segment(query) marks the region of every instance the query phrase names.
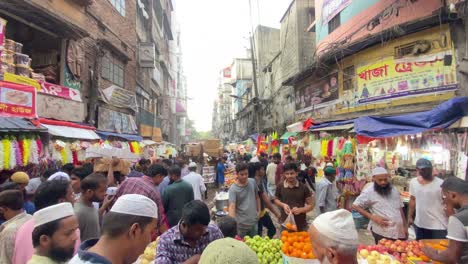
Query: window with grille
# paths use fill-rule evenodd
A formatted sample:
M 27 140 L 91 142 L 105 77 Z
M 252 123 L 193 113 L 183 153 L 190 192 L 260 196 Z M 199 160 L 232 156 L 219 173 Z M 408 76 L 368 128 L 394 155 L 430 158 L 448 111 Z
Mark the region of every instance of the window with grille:
M 102 59 L 101 76 L 106 79 L 123 88 L 124 88 L 124 64 L 120 61 L 109 54 L 106 54 Z
M 343 91 L 347 91 L 349 90 L 353 91 L 355 87 L 355 70 L 354 66 L 349 66 L 343 70 Z
M 335 30 L 341 25 L 341 21 L 340 16 L 341 13 L 337 13 L 328 23 L 328 28 L 329 34 L 333 32 Z
M 126 8 L 125 3 L 126 5 L 125 0 L 111 0 L 111 2 L 115 9 L 123 16 L 125 16 L 125 6 Z

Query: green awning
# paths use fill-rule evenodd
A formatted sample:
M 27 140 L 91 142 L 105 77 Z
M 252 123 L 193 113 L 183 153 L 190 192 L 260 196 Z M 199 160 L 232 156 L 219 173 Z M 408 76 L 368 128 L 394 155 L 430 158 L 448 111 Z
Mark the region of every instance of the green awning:
M 279 138 L 283 140 L 287 140 L 291 137 L 294 137 L 299 133 L 295 132 L 286 132 Z

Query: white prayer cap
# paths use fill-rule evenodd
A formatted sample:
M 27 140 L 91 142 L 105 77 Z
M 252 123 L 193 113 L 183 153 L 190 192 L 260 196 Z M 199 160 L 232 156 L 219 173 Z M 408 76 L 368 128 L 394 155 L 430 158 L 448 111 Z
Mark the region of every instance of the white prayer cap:
M 381 167 L 377 167 L 373 169 L 372 172 L 372 176 L 387 174 L 388 174 L 387 170 Z
M 197 166 L 198 165 L 194 162 L 189 162 L 191 163 L 187 166 L 190 168 L 196 168 Z
M 329 162 L 326 164 L 326 167 L 334 167 L 333 163 Z
M 260 162 L 258 158 L 259 157 L 254 156 L 256 157 L 251 158 L 250 163 L 256 163 Z
M 358 244 L 358 234 L 354 222 L 352 215 L 349 211 L 343 209 L 339 209 L 334 211 L 325 213 L 320 215 L 314 220 L 313 225 L 318 231 L 321 234 L 332 240 L 345 244 L 352 245 Z
M 70 181 L 70 178 L 68 174 L 64 172 L 56 172 L 47 179 L 48 181 L 57 180 L 63 180 Z
M 110 211 L 113 212 L 130 215 L 141 216 L 153 218 L 158 218 L 158 208 L 155 202 L 147 197 L 142 195 L 136 194 L 125 194 L 127 195 L 120 196 L 115 203 Z
M 56 220 L 71 216 L 74 216 L 74 211 L 71 203 L 66 202 L 47 207 L 35 212 L 33 216 L 34 224 L 35 228 L 44 224 L 52 222 Z

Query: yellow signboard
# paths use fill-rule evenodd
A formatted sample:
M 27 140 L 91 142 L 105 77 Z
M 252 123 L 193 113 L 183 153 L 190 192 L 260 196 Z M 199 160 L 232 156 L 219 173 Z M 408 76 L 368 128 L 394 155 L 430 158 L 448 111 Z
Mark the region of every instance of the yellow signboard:
M 358 67 L 356 73 L 358 88 L 354 96 L 358 104 L 370 103 L 385 100 L 438 92 L 452 91 L 457 89 L 458 85 L 456 77 L 456 69 L 455 62 L 452 51 L 444 51 L 434 54 L 414 57 L 410 57 L 399 60 L 395 60 L 393 56 L 384 58 L 374 62 Z
M 34 87 L 36 88 L 36 91 L 40 91 L 41 88 L 39 83 L 35 80 L 27 77 L 21 76 L 15 74 L 9 73 L 5 72 L 7 73 L 4 73 L 3 80 L 6 81 L 19 84 L 22 84 Z

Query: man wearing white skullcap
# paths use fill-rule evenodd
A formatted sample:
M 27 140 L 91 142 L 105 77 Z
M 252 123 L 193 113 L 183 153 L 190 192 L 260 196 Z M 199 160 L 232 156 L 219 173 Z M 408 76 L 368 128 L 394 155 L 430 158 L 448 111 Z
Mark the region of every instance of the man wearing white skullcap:
M 127 194 L 119 197 L 109 212 L 103 218 L 101 238 L 97 239 L 91 239 L 86 241 L 81 245 L 77 255 L 76 254 L 68 264 L 76 264 L 80 263 L 93 264 L 110 264 L 114 263 L 129 264 L 134 263 L 137 259 L 144 251 L 146 247 L 151 241 L 152 232 L 156 230 L 158 214 L 158 208 L 155 202 L 145 196 L 137 194 Z
M 323 264 L 358 264 L 356 256 L 358 243 L 358 235 L 352 215 L 349 211 L 342 209 L 333 211 L 321 214 L 313 222 L 309 230 L 309 234 L 313 247 L 314 253 L 318 260 Z
M 60 180 L 71 181 L 71 180 L 68 174 L 64 172 L 56 172 L 47 179 L 49 181 L 56 180 Z
M 34 223 L 34 229 L 32 235 L 32 242 L 36 252 L 28 262 L 28 264 L 46 264 L 65 263 L 73 257 L 75 243 L 78 238 L 76 231 L 78 228 L 78 222 L 74 214 L 73 208 L 71 203 L 66 202 L 47 207 L 38 211 L 33 215 Z
M 400 239 L 407 239 L 408 235 L 408 227 L 406 223 L 406 218 L 403 209 L 404 206 L 398 191 L 390 182 L 390 178 L 387 172 L 387 170 L 381 167 L 377 167 L 372 170 L 373 181 L 372 185 L 362 191 L 358 198 L 355 201 L 352 208 L 357 211 L 362 215 L 370 220 L 369 228 L 371 231 L 377 244 L 383 239 L 393 240 Z

